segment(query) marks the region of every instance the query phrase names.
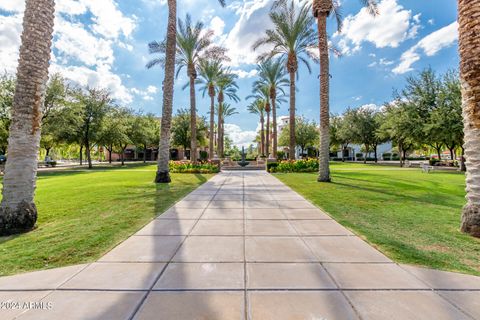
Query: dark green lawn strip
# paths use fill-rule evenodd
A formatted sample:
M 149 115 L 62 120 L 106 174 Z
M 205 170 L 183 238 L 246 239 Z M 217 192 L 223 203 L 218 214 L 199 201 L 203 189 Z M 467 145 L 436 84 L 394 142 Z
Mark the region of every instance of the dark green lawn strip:
M 423 175 L 419 169 L 403 170 L 388 168 L 346 164 L 334 164 L 332 168 L 333 184 L 317 184 L 315 174 L 302 173 L 296 174 L 277 174 L 276 177 L 326 211 L 339 222 L 354 231 L 396 261 L 447 270 L 480 275 L 480 241 L 459 232 L 461 209 L 465 201 L 464 175 L 456 172 L 438 172 Z
M 0 238 L 0 250 L 1 254 L 0 275 L 6 275 L 29 271 L 63 266 L 94 261 L 138 230 L 156 216 L 209 179 L 212 175 L 173 174 L 173 182 L 169 185 L 156 185 L 152 182 L 155 174 L 155 166 L 137 166 L 122 168 L 97 168 L 92 171 L 78 170 L 39 173 L 36 201 L 39 211 L 38 228 L 30 233 L 8 238 Z

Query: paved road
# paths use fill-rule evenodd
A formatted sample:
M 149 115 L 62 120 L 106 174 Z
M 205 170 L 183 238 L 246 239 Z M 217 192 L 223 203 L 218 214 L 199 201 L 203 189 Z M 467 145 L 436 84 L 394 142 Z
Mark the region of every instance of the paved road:
M 480 319 L 480 278 L 395 264 L 379 252 L 346 229 L 273 177 L 263 172 L 232 172 L 219 174 L 99 260 L 95 263 L 9 277 L 0 278 L 0 302 L 12 301 L 18 308 L 7 310 L 0 308 L 0 319 L 80 319 L 117 320 L 121 319 L 210 320 L 247 319 L 263 320 L 336 319 L 399 319 L 403 320 Z M 22 302 L 36 302 L 27 306 Z

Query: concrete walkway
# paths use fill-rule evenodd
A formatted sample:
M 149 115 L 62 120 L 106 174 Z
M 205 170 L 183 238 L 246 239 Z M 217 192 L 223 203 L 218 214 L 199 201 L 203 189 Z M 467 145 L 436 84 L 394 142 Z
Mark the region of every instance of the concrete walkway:
M 399 265 L 394 263 L 273 177 L 263 172 L 233 172 L 219 174 L 95 263 L 9 277 L 0 278 L 0 319 L 92 319 L 105 320 L 136 319 L 187 320 L 193 319 L 212 320 L 251 319 L 259 320 L 342 319 L 399 319 L 403 320 L 480 319 L 480 278 L 470 276 Z

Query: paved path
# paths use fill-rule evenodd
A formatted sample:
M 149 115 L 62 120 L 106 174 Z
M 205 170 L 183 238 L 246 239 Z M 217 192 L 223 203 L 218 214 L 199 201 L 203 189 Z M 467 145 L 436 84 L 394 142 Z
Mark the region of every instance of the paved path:
M 31 302 L 37 310 L 0 310 L 0 319 L 61 319 L 118 320 L 122 319 L 209 320 L 251 319 L 259 320 L 368 319 L 434 320 L 449 319 L 480 319 L 480 278 L 476 277 L 399 265 L 394 263 L 273 177 L 263 172 L 234 172 L 219 174 L 151 223 L 95 263 L 9 277 L 0 278 L 0 301 Z M 17 305 L 21 309 L 26 305 Z

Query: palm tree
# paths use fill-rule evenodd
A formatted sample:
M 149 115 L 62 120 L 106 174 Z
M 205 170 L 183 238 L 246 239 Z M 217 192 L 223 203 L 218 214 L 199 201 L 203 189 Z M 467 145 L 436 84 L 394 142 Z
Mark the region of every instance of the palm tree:
M 247 107 L 247 109 L 250 113 L 258 115 L 260 119 L 261 128 L 260 135 L 261 144 L 260 147 L 260 154 L 263 158 L 265 155 L 265 108 L 266 104 L 265 100 L 259 99 L 259 98 L 255 100 Z
M 467 203 L 463 210 L 461 231 L 476 237 L 480 237 L 480 189 L 479 185 L 480 151 L 479 145 L 480 139 L 480 118 L 478 108 L 480 104 L 480 69 L 479 40 L 478 35 L 480 31 L 480 21 L 478 17 L 480 14 L 480 0 L 458 0 L 459 16 L 459 29 L 460 73 L 462 88 L 465 141 L 465 149 L 467 172 Z
M 239 102 L 240 100 L 236 93 L 238 89 L 238 85 L 236 83 L 237 75 L 233 74 L 228 70 L 224 70 L 220 78 L 218 79 L 217 84 L 218 95 L 217 99 L 218 103 L 218 113 L 217 111 L 218 119 L 218 142 L 217 144 L 218 154 L 221 159 L 224 155 L 224 141 L 222 124 L 223 122 L 223 107 L 226 95 L 230 100 L 235 102 Z
M 8 155 L 3 182 L 3 196 L 0 208 L 0 236 L 28 231 L 34 227 L 37 220 L 37 211 L 34 201 L 34 196 L 36 184 L 37 162 L 41 132 L 42 107 L 44 103 L 52 41 L 55 5 L 54 0 L 27 0 L 23 23 L 22 46 L 21 44 L 19 63 L 17 71 L 17 80 L 13 104 L 12 115 L 8 145 Z
M 329 93 L 330 70 L 329 69 L 329 49 L 327 33 L 327 18 L 332 14 L 336 19 L 339 33 L 342 25 L 340 13 L 339 2 L 335 0 L 313 0 L 313 16 L 317 19 L 318 29 L 318 46 L 320 57 L 320 133 L 321 137 L 320 141 L 319 158 L 320 160 L 318 182 L 331 182 L 329 166 L 330 152 L 330 122 Z M 369 10 L 372 15 L 377 15 L 377 5 L 376 0 L 360 0 Z
M 187 74 L 190 82 L 183 88 L 190 87 L 191 129 L 192 136 L 191 143 L 191 162 L 197 162 L 197 150 L 196 131 L 196 99 L 195 84 L 197 77 L 197 69 L 202 59 L 216 58 L 219 59 L 224 57 L 225 49 L 212 45 L 212 38 L 214 34 L 212 30 L 205 30 L 204 24 L 200 21 L 193 24 L 190 15 L 187 14 L 185 21 L 178 19 L 178 30 L 176 39 L 177 45 L 177 52 L 176 63 L 179 67 L 176 74 L 177 78 L 183 67 L 187 68 Z M 156 53 L 165 54 L 165 44 L 158 42 L 153 42 L 149 44 L 151 53 Z M 161 59 L 159 60 L 153 60 L 149 63 L 148 68 L 164 61 Z
M 269 142 L 270 140 L 270 114 L 271 110 L 270 95 L 270 88 L 266 84 L 262 83 L 254 82 L 253 88 L 254 94 L 247 97 L 248 100 L 252 98 L 256 101 L 263 101 L 264 105 L 263 109 L 266 114 L 266 131 L 263 135 L 265 136 L 265 144 L 264 148 L 262 152 L 262 156 L 264 155 L 268 157 L 270 148 Z M 263 128 L 262 131 L 263 133 Z
M 284 66 L 284 62 L 280 59 L 272 60 L 274 59 L 268 59 L 258 64 L 257 69 L 259 72 L 260 79 L 256 81 L 254 87 L 265 86 L 268 88 L 271 105 L 272 114 L 273 138 L 273 158 L 277 158 L 278 141 L 277 128 L 277 114 L 276 116 L 277 103 L 284 100 L 279 101 L 277 97 L 280 91 L 281 95 L 286 95 L 282 87 L 286 86 L 290 83 L 285 77 L 287 72 Z
M 275 27 L 266 31 L 266 36 L 260 39 L 253 45 L 253 49 L 255 50 L 262 46 L 267 45 L 273 46 L 273 48 L 259 57 L 260 61 L 264 60 L 269 57 L 279 56 L 286 61 L 286 69 L 290 76 L 290 141 L 289 145 L 290 151 L 289 155 L 291 160 L 295 159 L 295 149 L 296 145 L 295 136 L 296 86 L 295 82 L 298 69 L 299 61 L 305 64 L 309 72 L 312 72 L 307 57 L 311 58 L 315 61 L 318 60 L 314 55 L 311 50 L 317 47 L 317 39 L 313 28 L 314 22 L 314 18 L 309 14 L 310 10 L 310 6 L 305 3 L 298 10 L 293 0 L 292 0 L 289 6 L 286 0 L 283 0 L 273 7 L 270 13 L 270 17 Z
M 202 89 L 204 97 L 207 92 L 210 98 L 210 117 L 209 150 L 209 157 L 211 161 L 214 156 L 214 141 L 215 119 L 215 100 L 216 94 L 217 82 L 220 78 L 222 74 L 222 63 L 218 60 L 201 60 L 199 66 L 199 78 L 196 83 L 204 84 L 203 85 Z
M 171 178 L 169 172 L 170 148 L 170 140 L 174 89 L 176 42 L 177 27 L 176 24 L 176 13 L 177 5 L 176 0 L 167 0 L 168 6 L 168 16 L 167 33 L 165 45 L 165 54 L 164 58 L 158 58 L 153 60 L 147 64 L 147 68 L 151 68 L 163 61 L 165 76 L 163 83 L 163 96 L 162 115 L 160 135 L 159 153 L 158 158 L 158 166 L 155 181 L 157 183 L 171 183 Z M 225 0 L 218 0 L 223 7 L 226 5 Z
M 164 48 L 165 56 L 154 59 L 147 64 L 147 68 L 149 69 L 156 65 L 161 64 L 164 66 L 165 77 L 163 83 L 163 100 L 159 147 L 157 171 L 155 181 L 157 183 L 170 183 L 171 179 L 169 171 L 171 126 L 174 89 L 175 65 L 176 43 L 176 0 L 168 0 L 168 21 L 166 42 L 161 44 Z M 160 51 L 157 42 L 149 45 L 150 49 L 150 53 L 155 53 Z
M 276 115 L 277 103 L 285 101 L 277 98 L 279 90 L 283 96 L 285 93 L 282 87 L 288 85 L 289 81 L 285 78 L 286 72 L 284 66 L 284 62 L 280 59 L 272 60 L 274 59 L 269 59 L 260 63 L 257 68 L 259 72 L 260 79 L 255 82 L 254 86 L 266 86 L 269 94 L 269 100 L 271 104 L 273 127 L 273 158 L 277 157 L 278 142 L 277 127 L 277 117 Z M 267 136 L 270 134 L 271 130 L 267 128 Z M 271 139 L 267 138 L 268 144 Z M 268 114 L 268 120 L 271 118 L 269 114 Z M 266 126 L 269 127 L 268 121 Z M 269 108 L 265 111 L 269 112 Z
M 220 105 L 216 105 L 215 111 L 217 114 L 221 111 L 222 112 L 221 119 L 221 123 L 219 127 L 221 131 L 221 132 L 222 139 L 224 139 L 225 133 L 225 119 L 239 113 L 236 108 L 227 103 L 223 103 L 221 110 L 220 109 Z M 223 140 L 222 142 L 222 147 L 223 145 Z

